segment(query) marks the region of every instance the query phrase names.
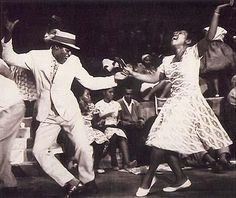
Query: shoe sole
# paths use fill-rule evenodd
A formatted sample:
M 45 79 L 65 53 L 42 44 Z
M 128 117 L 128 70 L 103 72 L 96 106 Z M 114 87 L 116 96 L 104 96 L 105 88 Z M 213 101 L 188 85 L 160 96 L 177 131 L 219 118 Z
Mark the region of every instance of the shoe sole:
M 181 185 L 177 187 L 169 187 L 163 188 L 163 191 L 166 192 L 174 192 L 178 190 L 187 188 L 191 186 L 191 182 L 189 179 Z
M 149 188 L 150 189 L 147 189 L 139 188 L 137 192 L 136 193 L 136 197 L 143 197 L 147 195 L 149 195 L 147 194 L 151 191 L 150 190 L 154 184 L 155 184 L 157 180 L 156 176 L 154 176 L 154 177 Z

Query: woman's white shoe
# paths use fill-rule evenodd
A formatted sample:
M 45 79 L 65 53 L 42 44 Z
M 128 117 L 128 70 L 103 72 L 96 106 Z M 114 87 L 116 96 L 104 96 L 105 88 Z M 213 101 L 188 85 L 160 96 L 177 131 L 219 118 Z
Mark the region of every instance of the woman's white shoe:
M 156 182 L 157 180 L 156 176 L 154 176 L 151 183 L 150 187 L 147 189 L 146 189 L 139 187 L 137 192 L 136 193 L 137 198 L 138 197 L 142 197 L 147 195 L 152 187 Z
M 180 189 L 182 189 L 187 188 L 191 186 L 191 182 L 188 178 L 182 185 L 175 187 L 170 187 L 172 186 L 164 188 L 163 187 L 163 191 L 166 192 L 174 192 Z

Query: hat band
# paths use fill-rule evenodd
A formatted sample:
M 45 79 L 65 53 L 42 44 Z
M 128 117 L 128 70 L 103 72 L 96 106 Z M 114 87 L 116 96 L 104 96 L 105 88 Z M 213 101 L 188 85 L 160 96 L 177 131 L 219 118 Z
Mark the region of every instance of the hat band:
M 74 39 L 67 38 L 59 36 L 56 35 L 56 36 L 51 39 L 54 40 L 58 42 L 61 42 L 69 44 L 75 45 L 75 43 L 76 43 Z

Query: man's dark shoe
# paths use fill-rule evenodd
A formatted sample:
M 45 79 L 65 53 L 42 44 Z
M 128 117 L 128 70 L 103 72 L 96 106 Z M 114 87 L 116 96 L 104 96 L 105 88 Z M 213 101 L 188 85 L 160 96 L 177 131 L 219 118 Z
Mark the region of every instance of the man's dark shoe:
M 65 198 L 69 198 L 74 195 L 77 194 L 81 193 L 85 187 L 85 184 L 84 186 L 81 182 L 77 185 L 75 186 L 69 185 L 71 184 L 66 184 L 65 189 Z

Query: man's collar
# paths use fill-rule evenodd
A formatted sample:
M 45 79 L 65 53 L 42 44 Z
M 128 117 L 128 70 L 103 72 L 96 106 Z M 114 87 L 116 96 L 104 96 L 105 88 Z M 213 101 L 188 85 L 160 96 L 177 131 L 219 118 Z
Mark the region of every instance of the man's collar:
M 122 99 L 126 105 L 129 106 L 133 104 L 134 104 L 134 100 L 132 98 L 130 104 L 126 103 L 128 102 L 126 101 L 124 95 Z

